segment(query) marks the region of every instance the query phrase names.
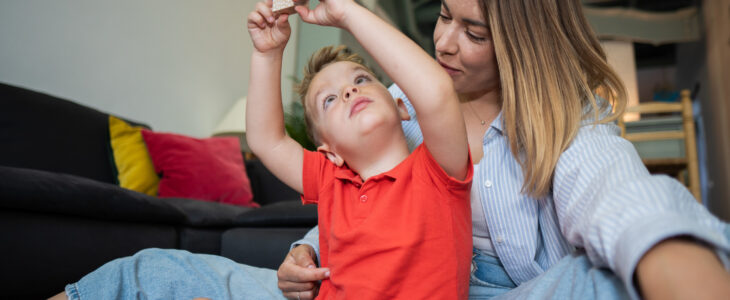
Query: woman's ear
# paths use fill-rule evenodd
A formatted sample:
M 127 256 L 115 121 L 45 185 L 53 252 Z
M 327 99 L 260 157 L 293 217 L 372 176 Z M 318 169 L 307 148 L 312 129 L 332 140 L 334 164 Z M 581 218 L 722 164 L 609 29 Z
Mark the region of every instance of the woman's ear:
M 317 151 L 322 153 L 326 155 L 327 159 L 328 159 L 334 164 L 339 167 L 341 167 L 344 163 L 344 161 L 337 153 L 330 151 L 330 148 L 328 144 L 325 143 L 318 147 L 317 146 Z
M 396 107 L 398 111 L 400 117 L 402 121 L 406 121 L 411 119 L 410 114 L 409 116 L 408 110 L 404 102 L 401 98 L 397 98 L 395 99 L 396 103 Z

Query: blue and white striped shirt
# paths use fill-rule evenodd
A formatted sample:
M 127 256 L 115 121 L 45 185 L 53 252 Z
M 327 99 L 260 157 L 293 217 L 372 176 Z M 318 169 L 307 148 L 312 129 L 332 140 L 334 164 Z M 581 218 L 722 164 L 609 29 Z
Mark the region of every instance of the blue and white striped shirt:
M 504 131 L 501 112 L 487 130 L 482 142 L 483 158 L 478 163 L 479 174 L 474 175 L 482 181 L 473 183 L 471 187 L 479 189 L 484 211 L 471 213 L 483 213 L 486 217 L 489 232 L 497 254 L 512 280 L 519 285 L 539 275 L 577 248 L 584 249 L 594 266 L 610 268 L 623 280 L 633 298 L 638 298 L 633 283 L 633 272 L 641 256 L 657 242 L 672 236 L 687 235 L 706 242 L 724 251 L 718 251 L 726 262 L 730 244 L 723 234 L 726 225 L 697 203 L 687 189 L 677 181 L 667 176 L 649 174 L 631 143 L 620 137 L 618 127 L 613 124 L 593 125 L 592 121 L 585 121 L 571 144 L 560 157 L 554 172 L 552 192 L 548 196 L 537 199 L 521 193 L 524 176 L 519 163 L 511 153 Z M 412 120 L 402 122 L 411 149 L 423 141 L 413 107 L 400 89 L 394 85 L 389 89 L 394 98 L 403 98 Z M 318 250 L 316 230 L 312 230 L 301 243 L 306 243 Z

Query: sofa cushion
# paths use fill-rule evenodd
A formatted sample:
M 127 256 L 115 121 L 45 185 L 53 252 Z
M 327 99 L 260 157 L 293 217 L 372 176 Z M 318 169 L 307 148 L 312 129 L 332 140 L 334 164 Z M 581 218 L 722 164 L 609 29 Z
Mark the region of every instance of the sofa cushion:
M 236 228 L 228 230 L 223 233 L 221 240 L 221 250 L 220 254 L 239 263 L 262 268 L 277 269 L 286 256 L 292 243 L 302 238 L 308 231 L 312 227 L 294 227 L 292 228 Z
M 288 201 L 293 201 L 300 205 L 301 203 L 300 194 L 281 181 L 266 168 L 260 160 L 256 159 L 249 159 L 245 161 L 247 173 L 249 177 L 255 201 L 263 206 L 279 202 Z
M 243 213 L 236 218 L 235 223 L 240 226 L 260 227 L 269 226 L 295 226 L 312 227 L 317 225 L 317 205 L 302 205 L 301 201 L 282 201 L 264 206 L 260 208 Z
M 257 207 L 256 203 L 252 201 L 251 187 L 245 169 L 238 139 L 230 137 L 218 137 L 203 139 L 199 139 L 171 133 L 161 133 L 143 130 L 142 134 L 155 167 L 156 172 L 161 175 L 158 196 L 163 197 L 183 197 L 230 204 Z
M 109 183 L 114 182 L 110 163 L 107 154 L 107 144 L 109 139 L 107 115 L 96 110 L 62 99 L 45 94 L 0 83 L 0 161 L 0 165 L 68 173 Z
M 159 181 L 160 180 L 155 171 L 154 167 L 143 138 L 141 132 L 142 127 L 136 126 L 132 126 L 126 122 L 114 116 L 109 116 L 110 145 L 119 186 L 152 196 L 157 196 Z

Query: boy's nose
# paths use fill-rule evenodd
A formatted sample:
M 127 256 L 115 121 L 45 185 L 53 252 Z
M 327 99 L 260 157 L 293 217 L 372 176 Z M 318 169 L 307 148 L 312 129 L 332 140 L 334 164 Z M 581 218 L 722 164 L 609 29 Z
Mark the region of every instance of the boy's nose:
M 347 89 L 346 88 L 345 94 L 343 98 L 343 100 L 348 101 L 352 98 L 350 97 L 354 97 L 357 92 L 358 94 L 358 90 L 357 87 L 351 87 Z

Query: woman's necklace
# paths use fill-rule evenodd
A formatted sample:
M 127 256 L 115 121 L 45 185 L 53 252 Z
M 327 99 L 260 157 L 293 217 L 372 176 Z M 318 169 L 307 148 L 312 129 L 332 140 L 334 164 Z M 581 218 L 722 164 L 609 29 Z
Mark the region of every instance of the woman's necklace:
M 472 112 L 479 121 L 482 126 L 486 125 L 486 121 L 481 118 L 476 112 L 476 111 L 473 107 L 471 101 L 469 101 L 468 104 Z

